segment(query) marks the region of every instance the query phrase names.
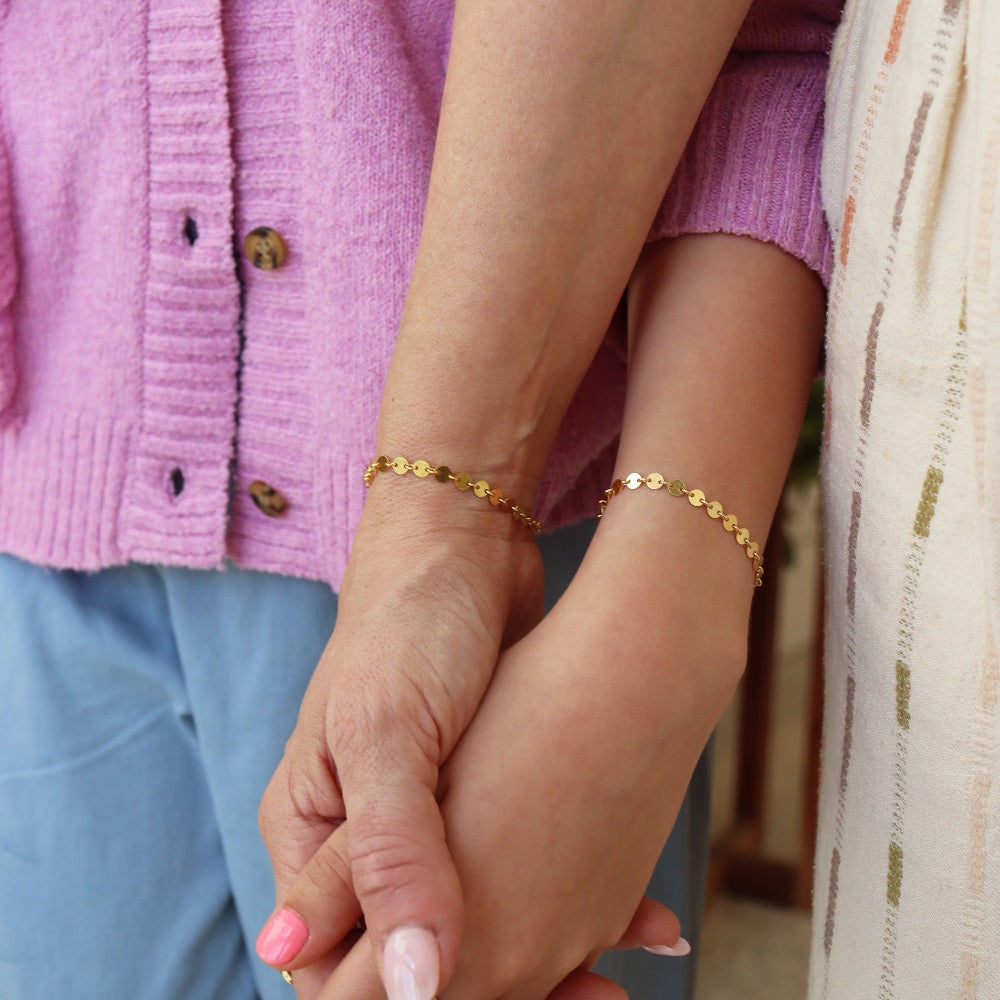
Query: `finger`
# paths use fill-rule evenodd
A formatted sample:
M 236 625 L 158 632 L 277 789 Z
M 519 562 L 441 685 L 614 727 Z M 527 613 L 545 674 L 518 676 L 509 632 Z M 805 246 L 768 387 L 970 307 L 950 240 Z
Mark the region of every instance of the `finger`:
M 318 848 L 343 822 L 343 804 L 332 777 L 330 783 L 333 788 L 324 794 L 326 801 L 319 805 L 316 792 L 297 787 L 287 758 L 283 758 L 263 793 L 258 814 L 258 825 L 272 864 L 276 888 L 276 898 L 280 898 Z M 313 778 L 307 785 L 315 786 L 316 782 Z M 307 784 L 299 779 L 299 784 Z
M 309 922 L 303 914 L 285 902 L 288 891 L 310 861 L 342 825 L 342 821 L 329 815 L 343 814 L 343 804 L 336 786 L 324 764 L 326 774 L 296 783 L 287 755 L 280 763 L 263 796 L 259 813 L 259 825 L 274 871 L 276 894 L 276 907 L 258 935 L 256 950 L 261 959 L 277 969 L 289 968 L 309 939 Z M 357 918 L 358 908 L 355 903 L 350 923 Z M 317 924 L 325 930 L 324 920 L 318 919 Z M 323 792 L 315 791 L 319 784 L 323 784 Z M 330 941 L 329 948 L 337 943 L 338 939 Z
M 649 897 L 644 897 L 640 902 L 633 917 L 621 938 L 614 946 L 615 951 L 640 947 L 657 954 L 672 956 L 683 956 L 690 952 L 690 946 L 686 940 L 680 936 L 680 924 L 675 914 L 663 904 Z
M 322 843 L 300 870 L 292 883 L 279 898 L 275 912 L 261 931 L 257 941 L 257 951 L 262 960 L 276 969 L 303 969 L 316 963 L 333 953 L 355 929 L 361 910 L 353 889 L 348 851 L 347 825 L 342 825 Z

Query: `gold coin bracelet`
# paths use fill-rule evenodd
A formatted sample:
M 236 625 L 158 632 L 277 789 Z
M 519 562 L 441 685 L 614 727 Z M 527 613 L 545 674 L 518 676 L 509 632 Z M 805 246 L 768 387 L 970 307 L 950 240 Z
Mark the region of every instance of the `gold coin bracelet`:
M 668 481 L 657 472 L 644 477 L 637 473 L 631 473 L 623 479 L 615 479 L 598 502 L 599 509 L 598 520 L 602 517 L 610 500 L 625 489 L 634 490 L 644 485 L 648 488 L 655 491 L 665 487 L 670 496 L 685 497 L 693 507 L 704 507 L 708 516 L 714 520 L 720 520 L 724 529 L 733 535 L 736 543 L 742 547 L 748 559 L 752 561 L 754 573 L 754 587 L 762 586 L 763 564 L 758 543 L 750 540 L 749 529 L 740 526 L 735 515 L 725 513 L 720 501 L 708 501 L 704 492 L 699 489 L 688 489 L 682 480 Z
M 435 466 L 424 460 L 410 461 L 403 457 L 389 458 L 381 454 L 365 468 L 364 481 L 366 488 L 370 487 L 377 474 L 391 470 L 401 476 L 411 471 L 419 478 L 432 477 L 442 483 L 451 482 L 460 491 L 473 493 L 476 497 L 487 500 L 494 507 L 506 509 L 515 521 L 527 527 L 533 532 L 541 531 L 542 524 L 511 497 L 505 496 L 499 488 L 492 487 L 485 479 L 475 479 L 467 473 L 455 473 L 447 466 Z

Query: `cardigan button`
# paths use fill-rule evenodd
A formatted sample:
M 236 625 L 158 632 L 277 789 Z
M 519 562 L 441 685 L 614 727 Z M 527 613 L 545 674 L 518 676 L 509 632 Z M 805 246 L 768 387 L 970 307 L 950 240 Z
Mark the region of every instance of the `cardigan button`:
M 281 267 L 286 261 L 288 254 L 287 246 L 282 236 L 275 230 L 268 227 L 259 227 L 250 231 L 247 235 L 244 242 L 244 252 L 246 257 L 255 267 L 265 270 L 273 270 Z
M 249 484 L 248 492 L 254 503 L 265 515 L 276 518 L 281 516 L 288 510 L 288 502 L 282 493 L 264 481 L 256 480 Z

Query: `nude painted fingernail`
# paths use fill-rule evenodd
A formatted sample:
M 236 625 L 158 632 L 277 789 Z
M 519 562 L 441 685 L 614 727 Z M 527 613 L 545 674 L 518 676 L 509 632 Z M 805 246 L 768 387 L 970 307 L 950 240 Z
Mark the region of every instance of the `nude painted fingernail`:
M 673 945 L 665 945 L 643 946 L 643 949 L 653 954 L 674 957 L 682 957 L 688 955 L 692 950 L 689 942 L 681 936 Z
M 384 950 L 382 966 L 384 984 L 389 1000 L 433 1000 L 438 988 L 440 969 L 439 951 L 433 935 L 425 929 L 416 927 L 404 927 L 396 930 L 389 937 Z
M 263 927 L 256 941 L 256 952 L 264 962 L 273 965 L 279 965 L 289 962 L 299 954 L 309 935 L 308 927 L 301 917 L 294 911 L 286 907 L 275 912 Z

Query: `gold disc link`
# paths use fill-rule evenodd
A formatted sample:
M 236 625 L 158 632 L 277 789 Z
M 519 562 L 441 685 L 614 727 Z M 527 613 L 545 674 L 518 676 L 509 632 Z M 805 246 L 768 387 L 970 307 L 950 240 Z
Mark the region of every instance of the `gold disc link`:
M 363 480 L 366 488 L 370 488 L 378 474 L 391 470 L 401 476 L 411 472 L 421 479 L 431 477 L 442 483 L 452 482 L 457 490 L 472 493 L 478 498 L 487 500 L 491 506 L 505 508 L 516 522 L 537 533 L 542 529 L 541 522 L 528 511 L 511 498 L 504 496 L 502 490 L 490 486 L 487 480 L 462 472 L 456 474 L 447 466 L 434 466 L 423 458 L 412 463 L 402 455 L 391 460 L 383 454 L 371 461 L 364 471 Z
M 655 473 L 645 476 L 632 472 L 623 479 L 615 479 L 598 502 L 598 520 L 603 516 L 610 500 L 625 489 L 634 490 L 644 485 L 654 491 L 666 487 L 667 492 L 673 497 L 685 497 L 693 507 L 702 507 L 711 519 L 720 520 L 725 531 L 730 533 L 752 563 L 754 572 L 754 587 L 762 586 L 764 568 L 759 543 L 751 541 L 749 529 L 739 525 L 736 515 L 725 513 L 722 504 L 716 500 L 709 501 L 701 489 L 688 489 L 682 480 L 676 479 L 668 482 L 661 474 Z

